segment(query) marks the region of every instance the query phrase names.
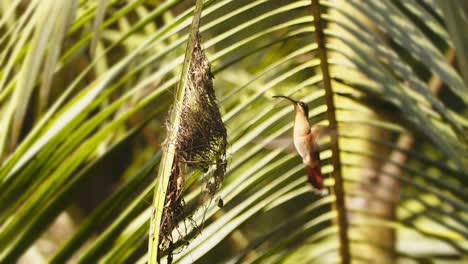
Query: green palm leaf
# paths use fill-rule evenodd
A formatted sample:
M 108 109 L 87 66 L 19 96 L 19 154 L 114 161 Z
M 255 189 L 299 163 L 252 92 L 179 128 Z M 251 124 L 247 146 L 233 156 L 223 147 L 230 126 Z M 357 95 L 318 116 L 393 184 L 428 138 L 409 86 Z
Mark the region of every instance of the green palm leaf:
M 230 144 L 226 177 L 218 193 L 204 204 L 202 191 L 207 174 L 202 171 L 190 171 L 186 178 L 184 196 L 187 211 L 172 234 L 175 240 L 174 263 L 346 263 L 445 262 L 462 263 L 468 249 L 467 214 L 468 145 L 466 37 L 467 9 L 463 1 L 406 0 L 378 1 L 240 1 L 205 1 L 200 22 L 202 43 L 215 75 L 214 86 Z M 167 133 L 165 123 L 184 61 L 184 54 L 196 1 L 149 1 L 145 0 L 107 1 L 32 1 L 3 0 L 0 4 L 0 136 L 0 262 L 79 262 L 86 263 L 145 262 L 147 258 L 152 198 L 158 178 L 156 168 L 161 165 L 161 144 Z M 301 160 L 281 139 L 290 137 L 293 124 L 292 107 L 270 98 L 278 93 L 304 101 L 310 106 L 310 123 L 335 126 L 337 140 L 326 139 L 320 156 L 327 187 L 334 191 L 323 198 L 307 185 Z M 224 207 L 216 207 L 214 200 L 223 199 Z M 52 250 L 43 250 L 44 241 L 53 246 Z M 204 227 L 199 234 L 192 222 Z M 71 219 L 72 224 L 63 227 L 64 219 Z

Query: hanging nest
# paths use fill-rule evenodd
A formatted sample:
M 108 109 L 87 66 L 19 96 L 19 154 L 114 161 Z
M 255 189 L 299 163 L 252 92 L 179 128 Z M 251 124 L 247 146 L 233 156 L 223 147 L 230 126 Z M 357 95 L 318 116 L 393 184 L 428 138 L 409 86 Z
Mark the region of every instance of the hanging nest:
M 219 111 L 213 87 L 213 76 L 211 68 L 200 42 L 200 35 L 197 34 L 192 55 L 189 71 L 189 79 L 188 84 L 185 88 L 185 94 L 181 109 L 181 118 L 176 140 L 176 153 L 172 177 L 169 182 L 161 226 L 160 250 L 168 252 L 168 260 L 172 260 L 172 253 L 174 242 L 171 236 L 173 230 L 177 228 L 177 224 L 184 219 L 184 203 L 182 195 L 185 184 L 185 178 L 187 170 L 200 170 L 206 173 L 204 179 L 204 190 L 212 199 L 223 181 L 227 165 L 226 158 L 227 139 L 226 130 Z M 193 226 L 196 222 L 188 216 Z
M 187 88 L 184 103 L 182 109 L 181 120 L 177 138 L 177 153 L 179 161 L 194 169 L 199 169 L 205 172 L 214 165 L 215 169 L 212 178 L 207 187 L 210 194 L 214 194 L 217 190 L 223 179 L 226 168 L 226 157 L 227 139 L 226 130 L 219 111 L 213 87 L 213 76 L 210 65 L 200 44 L 200 35 L 197 34 L 191 61 L 189 79 L 189 84 Z

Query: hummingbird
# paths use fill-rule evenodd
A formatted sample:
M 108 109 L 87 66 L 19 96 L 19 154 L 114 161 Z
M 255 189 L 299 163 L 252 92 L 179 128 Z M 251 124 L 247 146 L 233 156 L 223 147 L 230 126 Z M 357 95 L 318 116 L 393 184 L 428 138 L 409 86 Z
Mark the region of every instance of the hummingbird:
M 302 158 L 304 165 L 305 163 L 308 179 L 308 181 L 312 186 L 320 191 L 324 190 L 323 180 L 324 178 L 321 172 L 320 155 L 319 157 L 320 149 L 317 142 L 319 137 L 319 130 L 317 126 L 311 127 L 308 118 L 309 110 L 307 104 L 301 101 L 298 101 L 286 96 L 281 95 L 277 95 L 272 98 L 283 98 L 288 100 L 295 105 L 295 113 L 293 133 L 293 139 L 294 145 L 297 151 Z

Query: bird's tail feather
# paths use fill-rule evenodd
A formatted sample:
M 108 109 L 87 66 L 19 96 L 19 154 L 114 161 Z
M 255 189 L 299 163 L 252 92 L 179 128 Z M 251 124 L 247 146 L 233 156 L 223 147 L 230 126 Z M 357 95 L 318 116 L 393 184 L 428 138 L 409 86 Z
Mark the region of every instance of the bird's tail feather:
M 315 188 L 319 190 L 321 190 L 324 188 L 323 181 L 324 178 L 321 172 L 320 166 L 316 166 L 312 167 L 313 166 L 307 166 L 307 170 L 308 180 L 311 185 Z

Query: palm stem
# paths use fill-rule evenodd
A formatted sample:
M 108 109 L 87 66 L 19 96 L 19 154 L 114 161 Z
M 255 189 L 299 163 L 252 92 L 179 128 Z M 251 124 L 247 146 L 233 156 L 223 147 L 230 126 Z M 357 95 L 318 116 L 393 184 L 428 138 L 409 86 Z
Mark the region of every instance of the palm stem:
M 331 146 L 332 154 L 331 160 L 333 168 L 333 172 L 332 174 L 335 181 L 333 186 L 335 197 L 336 195 L 335 205 L 337 212 L 339 229 L 340 251 L 341 259 L 342 263 L 346 264 L 350 263 L 350 253 L 348 233 L 348 222 L 345 205 L 345 196 L 343 179 L 341 173 L 341 166 L 339 149 L 339 143 L 337 139 L 337 134 L 331 135 L 331 142 L 334 142 Z M 323 83 L 326 95 L 327 115 L 330 127 L 338 129 L 336 120 L 335 107 L 328 62 L 323 29 L 319 0 L 312 0 L 312 10 L 314 19 L 314 23 L 320 59 L 320 64 L 322 73 Z
M 194 44 L 199 27 L 203 4 L 203 0 L 197 0 L 188 41 L 182 70 L 176 92 L 176 97 L 172 108 L 170 120 L 171 126 L 163 153 L 154 191 L 154 196 L 153 201 L 149 235 L 148 264 L 156 264 L 158 261 L 159 235 L 160 231 L 160 227 L 166 194 L 170 177 L 171 177 L 176 149 L 175 148 L 176 144 L 175 143 L 179 128 L 181 117 L 182 102 L 184 101 L 185 90 L 189 72 Z

